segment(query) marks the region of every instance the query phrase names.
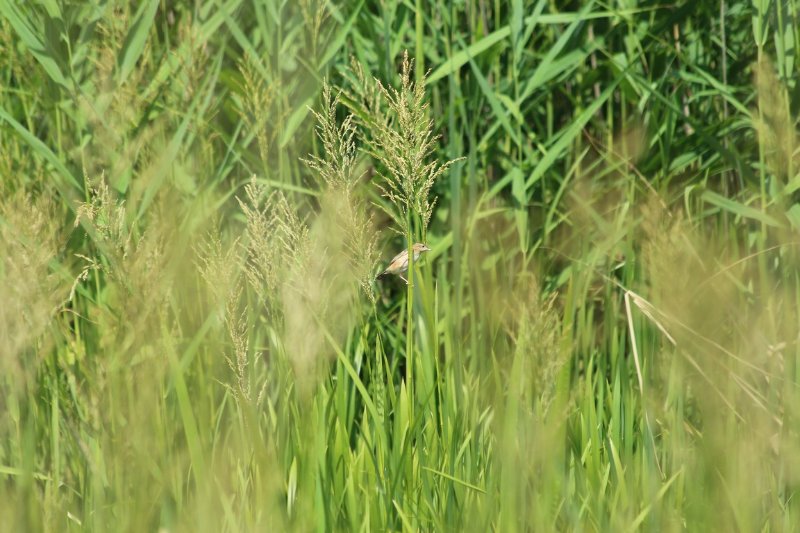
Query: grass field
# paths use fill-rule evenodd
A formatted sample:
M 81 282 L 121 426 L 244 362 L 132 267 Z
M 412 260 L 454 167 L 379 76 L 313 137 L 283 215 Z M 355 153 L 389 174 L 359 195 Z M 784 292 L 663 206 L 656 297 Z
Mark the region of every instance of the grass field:
M 800 144 L 798 138 L 800 5 L 796 0 L 739 2 L 459 0 L 139 0 L 0 0 L 0 515 L 5 531 L 800 531 Z M 402 278 L 377 276 L 392 257 L 416 241 L 430 246 Z

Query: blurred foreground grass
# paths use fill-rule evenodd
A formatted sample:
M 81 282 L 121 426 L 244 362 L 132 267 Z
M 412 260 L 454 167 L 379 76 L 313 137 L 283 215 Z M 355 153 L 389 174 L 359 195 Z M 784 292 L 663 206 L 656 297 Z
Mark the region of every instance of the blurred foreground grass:
M 800 473 L 800 328 L 798 94 L 796 63 L 798 2 L 696 2 L 670 6 L 653 2 L 407 1 L 238 0 L 61 2 L 1 0 L 0 9 L 0 515 L 8 531 L 556 530 L 775 531 L 798 530 Z M 395 279 L 373 280 L 383 262 L 417 239 L 432 246 L 405 284 Z

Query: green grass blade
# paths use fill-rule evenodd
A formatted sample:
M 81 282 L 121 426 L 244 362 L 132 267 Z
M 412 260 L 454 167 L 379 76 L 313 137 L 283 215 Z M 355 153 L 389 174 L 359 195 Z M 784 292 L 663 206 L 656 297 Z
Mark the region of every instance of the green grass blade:
M 123 84 L 132 72 L 140 58 L 144 50 L 148 36 L 152 28 L 154 19 L 158 8 L 160 4 L 160 0 L 148 0 L 150 1 L 141 3 L 123 44 L 120 50 L 117 62 L 118 74 L 118 83 Z

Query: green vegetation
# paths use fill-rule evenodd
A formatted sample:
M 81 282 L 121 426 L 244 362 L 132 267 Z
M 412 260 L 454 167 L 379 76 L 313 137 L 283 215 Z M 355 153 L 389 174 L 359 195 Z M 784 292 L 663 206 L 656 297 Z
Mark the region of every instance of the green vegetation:
M 677 3 L 576 1 L 266 0 L 0 0 L 0 517 L 7 531 L 787 531 L 800 529 L 800 148 L 795 117 L 800 113 L 796 50 L 800 39 L 799 2 L 717 0 Z M 375 278 L 390 257 L 419 240 L 433 248 L 408 271 L 409 286 L 397 277 Z

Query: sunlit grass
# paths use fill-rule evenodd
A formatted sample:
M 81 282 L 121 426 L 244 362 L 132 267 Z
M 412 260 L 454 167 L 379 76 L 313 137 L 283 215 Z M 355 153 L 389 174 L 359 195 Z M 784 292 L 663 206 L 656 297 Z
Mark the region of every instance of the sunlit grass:
M 548 2 L 351 2 L 148 2 L 0 3 L 0 515 L 8 530 L 233 531 L 473 531 L 797 530 L 800 291 L 796 75 L 792 52 L 797 41 L 797 2 L 738 4 L 700 2 L 688 10 L 649 4 L 632 9 L 580 1 L 561 11 Z M 431 247 L 403 280 L 376 276 L 397 252 L 419 240 Z

